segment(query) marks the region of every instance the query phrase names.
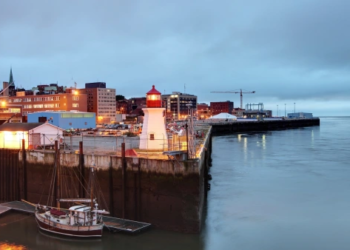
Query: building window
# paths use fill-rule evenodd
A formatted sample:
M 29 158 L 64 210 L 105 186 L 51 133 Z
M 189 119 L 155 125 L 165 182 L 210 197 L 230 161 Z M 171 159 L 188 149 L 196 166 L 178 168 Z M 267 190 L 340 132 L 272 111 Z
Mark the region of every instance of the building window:
M 150 140 L 154 140 L 154 134 L 150 134 Z
M 72 107 L 79 107 L 79 104 L 78 103 L 74 103 L 73 102 Z
M 80 100 L 79 99 L 79 96 L 73 96 L 73 100 L 76 101 Z
M 54 104 L 44 104 L 44 108 L 54 108 Z

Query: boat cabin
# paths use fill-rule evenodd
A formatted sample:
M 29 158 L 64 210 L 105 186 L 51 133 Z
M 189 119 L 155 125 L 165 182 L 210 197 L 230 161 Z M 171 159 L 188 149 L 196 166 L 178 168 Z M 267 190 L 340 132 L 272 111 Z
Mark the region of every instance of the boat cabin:
M 92 213 L 91 211 L 91 207 L 86 205 L 76 205 L 69 208 L 69 215 L 70 219 L 69 224 L 72 225 L 88 226 L 97 224 L 103 219 L 97 217 L 97 213 L 93 211 Z

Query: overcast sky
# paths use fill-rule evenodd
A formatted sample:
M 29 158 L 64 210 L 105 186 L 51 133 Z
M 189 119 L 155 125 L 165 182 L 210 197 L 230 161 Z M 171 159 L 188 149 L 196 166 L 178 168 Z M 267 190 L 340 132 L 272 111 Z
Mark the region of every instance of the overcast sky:
M 240 106 L 239 94 L 229 94 L 209 93 L 213 91 L 256 91 L 256 93 L 244 95 L 243 104 L 261 102 L 276 114 L 278 105 L 279 115 L 293 111 L 295 102 L 296 111 L 312 112 L 316 115 L 350 115 L 350 0 L 191 0 L 160 1 L 152 0 L 112 0 L 108 1 L 72 0 L 51 1 L 47 0 L 0 0 L 0 81 L 8 81 L 11 65 L 16 86 L 28 89 L 39 84 L 57 83 L 64 86 L 73 86 L 76 81 L 78 88 L 83 88 L 86 82 L 102 81 L 107 83 L 107 87 L 115 88 L 117 93 L 129 97 L 145 96 L 153 84 L 163 93 L 183 92 L 186 84 L 186 93 L 198 95 L 198 102 L 233 100 L 235 108 Z

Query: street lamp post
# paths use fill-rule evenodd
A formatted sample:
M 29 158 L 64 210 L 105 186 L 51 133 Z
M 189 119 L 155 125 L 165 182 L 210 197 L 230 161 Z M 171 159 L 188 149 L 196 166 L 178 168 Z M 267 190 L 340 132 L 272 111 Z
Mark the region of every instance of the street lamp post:
M 294 114 L 295 112 L 295 105 L 296 103 L 294 101 Z
M 285 105 L 285 118 L 286 116 L 286 103 Z

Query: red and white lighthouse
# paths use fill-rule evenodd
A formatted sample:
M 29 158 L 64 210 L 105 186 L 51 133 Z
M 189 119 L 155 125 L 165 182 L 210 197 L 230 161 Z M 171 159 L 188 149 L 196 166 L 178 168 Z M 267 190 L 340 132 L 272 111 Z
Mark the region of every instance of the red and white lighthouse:
M 139 148 L 145 150 L 167 150 L 167 137 L 165 125 L 164 115 L 165 108 L 162 108 L 161 93 L 155 89 L 155 86 L 153 85 L 151 90 L 146 94 L 146 102 L 147 108 L 143 108 L 144 114 L 144 118 L 141 136 L 140 137 L 140 144 Z

